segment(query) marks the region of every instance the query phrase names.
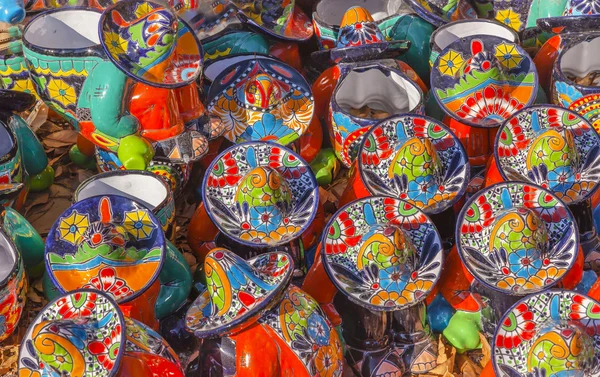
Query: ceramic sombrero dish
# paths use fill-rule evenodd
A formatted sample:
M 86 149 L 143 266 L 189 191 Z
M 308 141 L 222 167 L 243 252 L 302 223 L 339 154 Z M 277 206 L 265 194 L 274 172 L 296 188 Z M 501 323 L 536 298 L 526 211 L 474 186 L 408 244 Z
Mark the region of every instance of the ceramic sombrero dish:
M 46 269 L 54 285 L 62 292 L 67 292 L 82 288 L 88 288 L 100 290 L 109 294 L 120 303 L 129 301 L 140 295 L 156 281 L 164 263 L 166 243 L 160 222 L 144 205 L 124 197 L 111 195 L 89 197 L 72 205 L 59 217 L 52 227 L 47 237 L 45 257 Z
M 221 231 L 238 242 L 252 246 L 276 246 L 288 243 L 299 237 L 308 227 L 316 214 L 318 203 L 318 185 L 309 165 L 297 154 L 283 147 L 274 144 L 261 142 L 251 142 L 236 145 L 226 150 L 214 160 L 208 169 L 204 179 L 202 196 L 206 211 L 213 222 Z
M 126 74 L 136 80 L 155 87 L 174 88 L 185 86 L 195 81 L 202 74 L 202 64 L 203 52 L 199 42 L 189 26 L 175 15 L 172 10 L 158 3 L 147 1 L 134 0 L 130 1 L 120 1 L 105 10 L 100 19 L 99 26 L 100 41 L 110 60 Z
M 600 303 L 588 297 L 571 291 L 551 290 L 546 292 L 531 295 L 519 301 L 504 315 L 496 331 L 492 345 L 492 360 L 495 372 L 498 377 L 559 377 L 565 376 L 580 377 L 600 377 Z
M 18 367 L 20 376 L 87 376 L 108 377 L 117 376 L 120 363 L 126 348 L 125 330 L 126 324 L 122 313 L 115 302 L 107 296 L 99 292 L 91 290 L 78 290 L 59 297 L 44 308 L 29 327 L 23 338 L 19 352 Z
M 491 186 L 474 195 L 465 205 L 457 220 L 456 236 L 458 252 L 464 264 L 472 275 L 488 287 L 506 294 L 515 295 L 524 295 L 541 291 L 558 284 L 575 263 L 579 248 L 577 224 L 565 204 L 549 191 L 531 184 L 516 182 L 508 182 Z
M 204 271 L 206 275 L 206 288 L 188 309 L 186 317 L 186 328 L 200 338 L 207 338 L 223 336 L 252 324 L 264 313 L 278 304 L 291 280 L 293 273 L 293 264 L 291 256 L 287 253 L 273 252 L 262 254 L 246 261 L 229 250 L 219 248 L 212 251 L 207 255 L 204 264 Z
M 407 51 L 410 46 L 410 41 L 388 41 L 369 12 L 363 7 L 355 6 L 346 11 L 342 19 L 335 47 L 333 48 L 314 52 L 310 55 L 312 59 L 323 65 L 336 64 L 342 62 L 354 62 L 368 60 L 396 57 L 402 53 Z
M 534 63 L 525 50 L 518 45 L 500 37 L 483 35 L 458 39 L 445 48 L 434 63 L 431 73 L 432 90 L 436 100 L 445 113 L 459 122 L 469 126 L 480 127 L 497 127 L 516 112 L 532 104 L 537 96 L 538 88 L 538 75 Z
M 229 140 L 236 143 L 259 140 L 276 142 L 283 145 L 287 145 L 299 138 L 309 126 L 314 112 L 314 100 L 310 86 L 300 73 L 291 67 L 275 59 L 257 57 L 253 59 L 240 61 L 222 72 L 214 79 L 207 96 L 208 105 L 207 109 L 212 123 L 225 129 L 224 136 Z
M 536 22 L 539 27 L 548 32 L 557 33 L 581 32 L 586 31 L 597 31 L 600 24 L 600 7 L 597 2 L 581 0 L 568 0 L 564 3 L 564 9 L 561 16 L 538 18 Z
M 461 198 L 469 183 L 469 164 L 467 155 L 461 143 L 450 130 L 433 119 L 424 116 L 405 114 L 386 119 L 372 128 L 365 136 L 360 148 L 358 168 L 361 180 L 373 195 L 387 195 L 403 199 L 430 214 L 440 213 L 453 205 Z
M 497 167 L 504 180 L 515 180 L 535 183 L 551 191 L 568 205 L 578 203 L 590 197 L 597 189 L 600 178 L 600 137 L 587 120 L 572 111 L 549 105 L 531 107 L 519 112 L 505 122 L 498 132 L 494 151 Z
M 335 286 L 352 301 L 371 310 L 380 311 L 391 311 L 409 308 L 424 300 L 433 288 L 440 275 L 443 263 L 443 250 L 439 234 L 430 219 L 421 211 L 407 202 L 389 197 L 378 196 L 358 200 L 347 205 L 338 211 L 327 226 L 323 234 L 323 261 L 325 269 Z
M 477 14 L 468 1 L 464 0 L 407 0 L 407 4 L 421 17 L 428 22 L 438 27 L 452 21 L 456 21 L 462 19 L 473 19 L 477 18 Z
M 296 41 L 304 41 L 308 40 L 312 37 L 314 32 L 311 20 L 299 7 L 295 6 L 295 0 L 260 0 L 256 1 L 238 0 L 230 0 L 228 1 L 239 9 L 238 17 L 243 21 L 275 37 L 287 40 Z

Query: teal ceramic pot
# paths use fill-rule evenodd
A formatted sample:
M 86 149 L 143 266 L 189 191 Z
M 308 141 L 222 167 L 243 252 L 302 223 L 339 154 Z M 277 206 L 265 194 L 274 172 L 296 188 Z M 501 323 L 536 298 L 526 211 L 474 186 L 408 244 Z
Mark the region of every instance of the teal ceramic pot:
M 32 278 L 37 278 L 43 275 L 44 267 L 44 250 L 45 246 L 42 238 L 32 225 L 17 211 L 10 207 L 5 207 L 0 214 L 0 223 L 2 228 L 15 244 L 22 259 L 28 275 Z
M 410 42 L 410 47 L 399 59 L 407 63 L 410 67 L 414 69 L 424 83 L 429 83 L 430 68 L 427 61 L 431 53 L 431 47 L 429 41 L 434 30 L 434 26 L 419 17 L 415 15 L 402 15 L 392 27 L 388 33 L 390 40 L 406 40 Z
M 364 136 L 371 127 L 380 121 L 378 119 L 357 117 L 351 113 L 351 109 L 359 109 L 365 106 L 375 109 L 382 110 L 390 114 L 424 114 L 424 96 L 419 86 L 401 72 L 393 60 L 382 60 L 351 64 L 342 63 L 338 65 L 340 72 L 340 77 L 330 101 L 328 117 L 330 138 L 337 157 L 346 167 L 350 167 L 357 156 L 360 144 Z

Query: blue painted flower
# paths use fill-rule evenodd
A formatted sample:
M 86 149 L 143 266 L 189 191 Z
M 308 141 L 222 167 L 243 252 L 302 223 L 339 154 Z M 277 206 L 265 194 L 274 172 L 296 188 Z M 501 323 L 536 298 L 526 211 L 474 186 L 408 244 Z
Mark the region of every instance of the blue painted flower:
M 509 255 L 510 271 L 517 276 L 527 279 L 537 273 L 542 267 L 542 261 L 537 250 L 533 249 L 521 249 L 513 251 Z
M 561 81 L 557 81 L 555 84 L 556 95 L 560 103 L 563 107 L 567 108 L 574 102 L 582 97 L 583 97 L 582 93 L 573 86 Z
M 396 292 L 400 293 L 404 290 L 408 282 L 410 275 L 403 271 L 399 265 L 395 265 L 379 271 L 379 275 L 381 287 L 388 292 Z
M 292 129 L 283 124 L 283 119 L 276 117 L 272 114 L 267 113 L 263 115 L 261 120 L 248 127 L 238 138 L 247 141 L 275 141 L 283 139 L 294 132 Z
M 408 198 L 412 201 L 417 202 L 428 203 L 431 198 L 436 194 L 438 187 L 435 181 L 435 177 L 428 175 L 426 176 L 417 177 L 412 181 L 408 181 L 408 188 L 407 192 Z
M 575 175 L 571 167 L 572 166 L 562 166 L 560 167 L 555 167 L 554 170 L 548 171 L 547 177 L 548 179 L 548 188 L 550 191 L 564 193 L 569 189 L 570 189 L 575 181 Z
M 312 340 L 320 346 L 325 346 L 329 344 L 330 337 L 329 330 L 327 323 L 323 317 L 316 312 L 313 312 L 307 320 L 307 330 L 308 334 Z
M 275 206 L 255 206 L 249 208 L 250 216 L 250 220 L 251 224 L 257 231 L 264 232 L 268 234 L 273 231 L 276 231 L 279 227 L 283 220 L 283 216 L 279 208 Z

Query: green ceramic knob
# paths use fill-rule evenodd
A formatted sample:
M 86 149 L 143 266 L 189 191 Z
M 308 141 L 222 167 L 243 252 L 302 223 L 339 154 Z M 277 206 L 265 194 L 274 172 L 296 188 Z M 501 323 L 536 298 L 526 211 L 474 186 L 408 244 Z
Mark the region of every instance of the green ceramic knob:
M 36 175 L 30 177 L 30 191 L 37 192 L 45 190 L 49 188 L 53 184 L 55 176 L 55 171 L 51 166 L 47 166 L 42 172 Z
M 450 343 L 450 344 L 456 348 L 459 353 L 463 353 L 467 351 L 478 349 L 482 347 L 480 336 L 480 332 L 482 329 L 481 312 L 470 312 L 458 310 L 452 317 L 443 334 Z
M 96 168 L 96 161 L 94 157 L 87 156 L 80 151 L 77 145 L 74 145 L 69 152 L 69 156 L 72 162 L 81 168 L 88 169 L 92 170 Z
M 154 151 L 150 143 L 145 139 L 136 135 L 129 135 L 121 139 L 117 154 L 124 167 L 129 170 L 145 170 L 154 156 Z
M 315 175 L 318 183 L 321 186 L 327 186 L 331 184 L 334 178 L 337 174 L 340 168 L 340 164 L 335 155 L 333 149 L 329 148 L 321 150 L 315 158 L 310 164 L 311 169 Z

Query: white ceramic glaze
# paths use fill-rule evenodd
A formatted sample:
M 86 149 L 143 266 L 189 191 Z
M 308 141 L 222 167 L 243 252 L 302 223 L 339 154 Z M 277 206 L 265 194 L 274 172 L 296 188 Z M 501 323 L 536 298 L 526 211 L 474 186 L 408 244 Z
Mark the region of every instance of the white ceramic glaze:
M 10 275 L 14 269 L 17 262 L 17 257 L 15 248 L 11 241 L 7 238 L 6 233 L 0 232 L 0 282 L 4 282 Z
M 56 49 L 79 49 L 94 46 L 99 44 L 98 25 L 101 13 L 90 10 L 80 9 L 75 9 L 71 10 L 65 10 L 58 12 L 53 12 L 39 16 L 33 20 L 27 29 L 24 39 L 31 44 L 41 48 Z
M 389 77 L 381 70 L 373 68 L 362 72 L 354 71 L 350 72 L 343 80 L 336 94 L 336 101 L 339 106 L 347 112 L 351 108 L 360 108 L 366 105 L 373 109 L 382 110 L 392 114 L 410 113 L 421 103 L 421 94 L 415 85 L 407 79 L 394 72 L 389 72 Z
M 460 22 L 447 24 L 439 29 L 435 35 L 433 42 L 440 50 L 446 49 L 445 48 L 455 41 L 459 39 L 476 35 L 491 35 L 503 38 L 513 42 L 518 42 L 516 35 L 509 29 L 501 24 L 487 21 L 477 20 L 471 20 Z
M 597 54 L 600 49 L 600 37 L 588 41 L 584 41 L 577 44 L 565 51 L 559 63 L 559 68 L 565 76 L 574 75 L 580 77 L 584 77 L 594 71 L 600 70 L 600 55 Z

